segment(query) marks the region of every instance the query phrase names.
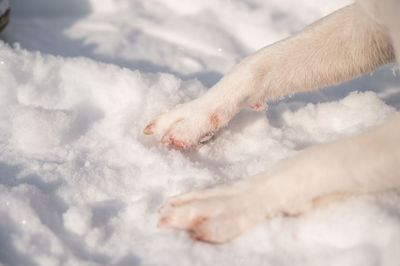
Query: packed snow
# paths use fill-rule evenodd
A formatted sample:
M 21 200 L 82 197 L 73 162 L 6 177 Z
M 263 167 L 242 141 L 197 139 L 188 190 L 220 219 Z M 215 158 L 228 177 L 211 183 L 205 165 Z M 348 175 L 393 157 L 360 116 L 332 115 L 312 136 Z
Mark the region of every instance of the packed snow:
M 212 245 L 194 241 L 184 232 L 157 228 L 157 208 L 167 197 L 197 188 L 244 178 L 257 173 L 309 146 L 362 132 L 382 122 L 400 108 L 400 78 L 395 76 L 392 65 L 344 84 L 269 102 L 267 112 L 242 111 L 214 139 L 195 150 L 183 151 L 162 145 L 153 138 L 142 134 L 143 127 L 155 114 L 201 95 L 244 56 L 265 45 L 290 35 L 309 23 L 348 3 L 344 1 L 329 3 L 313 0 L 145 0 L 69 0 L 13 0 L 11 22 L 0 38 L 0 265 L 164 265 L 260 265 L 287 266 L 334 265 L 347 266 L 398 265 L 400 260 L 400 193 L 396 191 L 351 198 L 308 213 L 298 218 L 278 217 L 263 222 L 233 241 L 223 245 Z

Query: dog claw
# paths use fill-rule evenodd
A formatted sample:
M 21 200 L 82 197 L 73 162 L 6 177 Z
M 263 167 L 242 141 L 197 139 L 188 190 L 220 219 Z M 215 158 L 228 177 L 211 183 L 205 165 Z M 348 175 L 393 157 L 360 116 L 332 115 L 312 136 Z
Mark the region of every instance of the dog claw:
M 157 227 L 161 227 L 167 225 L 169 223 L 170 219 L 170 217 L 162 217 L 159 221 L 157 225 Z
M 218 116 L 217 115 L 213 115 L 211 118 L 212 130 L 214 131 L 218 128 L 219 122 Z
M 147 125 L 144 130 L 143 129 L 144 134 L 149 135 L 153 134 L 153 129 L 152 131 L 154 124 L 155 123 L 151 123 Z
M 211 139 L 214 135 L 214 132 L 210 131 L 212 132 L 210 132 L 206 134 L 201 137 L 199 143 L 204 143 Z
M 257 103 L 255 104 L 250 107 L 250 108 L 254 110 L 259 110 L 263 105 L 261 103 Z
M 161 138 L 161 143 L 164 144 L 169 144 L 170 143 L 170 139 L 169 136 L 165 135 Z
M 180 148 L 184 148 L 186 147 L 186 143 L 185 142 L 173 139 L 172 142 L 173 145 Z
M 192 238 L 198 241 L 208 241 L 206 240 L 207 238 L 203 233 L 195 232 L 197 233 L 193 233 L 191 236 Z
M 164 135 L 161 140 L 161 143 L 164 144 L 171 144 L 175 146 L 175 147 L 182 148 L 182 149 L 187 147 L 187 143 L 186 142 L 175 139 L 172 137 L 165 135 Z

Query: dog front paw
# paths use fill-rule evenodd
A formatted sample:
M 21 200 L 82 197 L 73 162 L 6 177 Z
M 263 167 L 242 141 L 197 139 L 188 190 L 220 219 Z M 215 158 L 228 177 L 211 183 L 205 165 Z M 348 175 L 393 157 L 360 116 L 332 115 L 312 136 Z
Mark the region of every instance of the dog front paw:
M 159 115 L 148 124 L 144 130 L 144 134 L 149 135 L 154 134 L 162 143 L 175 146 L 181 148 L 190 148 L 208 140 L 213 136 L 216 131 L 227 124 L 233 114 L 231 108 L 219 107 L 215 107 L 215 103 L 199 98 L 199 99 L 180 105 L 169 111 Z
M 214 243 L 223 243 L 231 240 L 245 231 L 255 224 L 269 218 L 277 216 L 292 216 L 296 217 L 313 207 L 313 200 L 305 194 L 296 194 L 293 190 L 293 183 L 282 182 L 280 178 L 275 178 L 266 174 L 260 175 L 230 184 L 202 190 L 197 190 L 187 193 L 169 198 L 159 209 L 161 217 L 157 226 L 172 228 L 189 232 L 194 239 Z
M 264 218 L 262 211 L 258 210 L 256 205 L 251 205 L 248 196 L 240 192 L 230 191 L 219 195 L 212 189 L 182 195 L 174 198 L 160 210 L 162 216 L 159 221 L 158 226 L 171 228 L 188 231 L 194 239 L 212 243 L 224 243 L 233 239 L 255 223 Z

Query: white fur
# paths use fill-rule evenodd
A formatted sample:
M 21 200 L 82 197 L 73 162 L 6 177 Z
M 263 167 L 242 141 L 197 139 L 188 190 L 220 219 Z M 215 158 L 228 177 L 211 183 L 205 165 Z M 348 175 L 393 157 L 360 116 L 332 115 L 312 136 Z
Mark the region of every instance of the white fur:
M 155 133 L 163 142 L 185 148 L 196 145 L 224 125 L 243 107 L 262 108 L 266 100 L 301 91 L 310 90 L 340 82 L 368 72 L 381 65 L 394 61 L 396 55 L 400 56 L 400 0 L 360 0 L 318 21 L 294 36 L 266 47 L 246 58 L 202 97 L 178 107 L 157 117 L 144 131 L 148 134 Z M 196 239 L 219 243 L 230 240 L 254 224 L 268 217 L 276 215 L 298 215 L 309 209 L 338 197 L 349 195 L 382 191 L 400 186 L 400 113 L 396 115 L 377 128 L 354 137 L 306 149 L 292 158 L 281 162 L 271 170 L 232 184 L 205 190 L 196 191 L 172 198 L 161 208 L 162 216 L 159 225 L 190 231 Z

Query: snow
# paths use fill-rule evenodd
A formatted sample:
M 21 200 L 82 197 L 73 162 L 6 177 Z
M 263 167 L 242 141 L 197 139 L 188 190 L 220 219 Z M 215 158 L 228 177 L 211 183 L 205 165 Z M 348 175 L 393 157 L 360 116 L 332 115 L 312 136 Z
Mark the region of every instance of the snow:
M 3 0 L 5 1 L 1 1 L 0 4 L 0 14 L 4 14 L 9 7 L 9 1 L 7 0 Z
M 380 69 L 373 74 L 333 87 L 269 102 L 268 112 L 243 111 L 214 139 L 197 150 L 183 151 L 168 148 L 142 133 L 143 128 L 153 115 L 163 110 L 201 95 L 241 58 L 264 45 L 288 36 L 305 25 L 347 3 L 343 1 L 329 4 L 313 0 L 290 1 L 232 0 L 177 1 L 79 0 L 13 0 L 11 23 L 1 36 L 0 51 L 0 264 L 9 265 L 306 265 L 397 265 L 400 260 L 400 194 L 396 191 L 352 198 L 306 214 L 298 218 L 276 218 L 265 221 L 232 242 L 218 246 L 193 241 L 186 233 L 157 228 L 157 207 L 169 196 L 196 188 L 243 178 L 269 168 L 277 162 L 308 146 L 358 133 L 380 123 L 400 108 L 399 77 L 393 76 L 390 65 Z

